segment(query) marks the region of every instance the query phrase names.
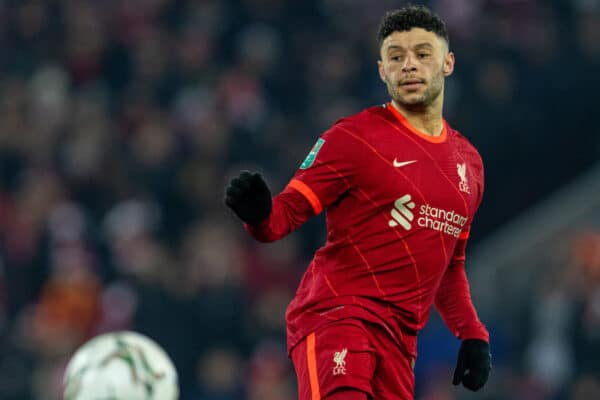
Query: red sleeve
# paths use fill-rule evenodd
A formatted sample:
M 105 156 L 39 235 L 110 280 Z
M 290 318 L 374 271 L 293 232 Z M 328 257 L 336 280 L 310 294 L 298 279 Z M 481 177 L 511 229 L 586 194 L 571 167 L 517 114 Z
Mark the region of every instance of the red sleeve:
M 344 120 L 340 120 L 327 131 L 321 135 L 283 192 L 273 198 L 273 208 L 269 218 L 256 226 L 244 225 L 253 237 L 262 242 L 270 242 L 280 239 L 294 230 L 308 220 L 311 216 L 319 214 L 335 202 L 351 188 L 353 178 L 357 170 L 357 160 L 361 160 L 360 153 L 361 149 L 357 142 L 351 138 L 352 134 Z
M 290 184 L 307 198 L 311 204 L 316 215 L 337 201 L 351 189 L 356 174 L 360 168 L 359 163 L 362 158 L 360 153 L 363 149 L 357 141 L 352 136 L 352 125 L 341 120 L 320 136 L 312 150 L 296 172 Z
M 355 142 L 349 139 L 349 130 L 339 122 L 320 137 L 283 192 L 273 198 L 273 206 L 271 214 L 267 219 L 256 226 L 244 225 L 248 232 L 256 239 L 263 242 L 270 242 L 280 239 L 294 230 L 308 220 L 311 216 L 320 214 L 326 208 L 335 202 L 349 190 L 353 176 L 357 168 L 356 164 L 358 150 Z
M 436 295 L 435 304 L 437 309 L 451 332 L 461 340 L 468 339 L 478 339 L 489 341 L 489 334 L 486 328 L 479 319 L 471 299 L 470 290 L 464 266 L 465 260 L 465 251 L 468 234 L 467 230 L 458 241 L 451 264 L 446 271 Z
M 308 220 L 314 213 L 313 208 L 305 196 L 296 189 L 290 184 L 279 194 L 273 198 L 271 214 L 266 220 L 255 226 L 243 224 L 247 231 L 257 240 L 263 242 L 272 242 L 282 238 L 294 230 Z

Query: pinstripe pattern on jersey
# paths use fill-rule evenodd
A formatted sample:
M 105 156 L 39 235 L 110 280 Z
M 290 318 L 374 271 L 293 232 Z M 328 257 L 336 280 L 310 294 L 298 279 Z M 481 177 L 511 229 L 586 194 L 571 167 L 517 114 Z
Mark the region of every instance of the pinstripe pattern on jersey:
M 414 257 L 410 248 L 403 235 L 402 236 L 395 228 L 393 231 L 404 246 L 406 252 L 410 258 L 413 269 L 415 274 L 415 278 L 418 291 L 418 304 L 417 315 L 420 321 L 422 313 L 422 299 L 423 295 L 421 291 L 421 281 L 415 257 Z M 350 135 L 350 136 L 366 145 L 372 152 L 390 166 L 395 171 L 399 174 L 414 187 L 424 201 L 428 201 L 416 185 L 410 180 L 406 174 L 394 167 L 392 163 L 384 157 L 371 145 L 346 128 L 338 127 L 343 131 Z M 346 178 L 341 175 L 334 167 L 327 165 L 330 170 L 338 175 L 348 188 L 351 187 Z M 369 202 L 375 207 L 378 205 L 372 200 L 368 194 L 359 188 L 356 190 Z M 377 286 L 381 291 L 380 286 L 376 278 L 371 269 L 369 269 Z M 383 212 L 380 214 L 387 223 L 387 215 Z M 370 267 L 367 262 L 367 268 L 371 268 Z M 356 246 L 355 249 L 359 250 Z
M 464 196 L 460 191 L 454 184 L 448 175 L 444 172 L 442 168 L 437 161 L 425 147 L 420 143 L 412 136 L 403 131 L 386 119 L 380 116 L 381 115 L 374 114 L 374 116 L 380 119 L 393 128 L 398 132 L 414 143 L 418 147 L 423 151 L 433 163 L 436 167 L 439 173 L 449 182 L 451 187 L 455 190 L 460 197 L 463 203 L 464 207 L 464 215 L 468 215 L 468 206 L 466 200 Z M 442 248 L 444 255 L 445 259 L 447 259 L 447 255 L 445 243 L 445 239 L 440 231 L 440 238 L 442 242 Z M 406 126 L 403 120 L 399 119 L 397 115 L 392 111 L 388 109 L 394 106 L 388 105 L 387 109 L 405 126 Z M 446 125 L 444 129 L 447 129 Z

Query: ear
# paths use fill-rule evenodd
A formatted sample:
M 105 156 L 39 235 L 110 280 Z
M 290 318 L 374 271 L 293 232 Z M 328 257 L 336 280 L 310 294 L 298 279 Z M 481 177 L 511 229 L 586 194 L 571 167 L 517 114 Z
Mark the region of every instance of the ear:
M 378 66 L 378 70 L 379 74 L 381 80 L 385 83 L 385 73 L 383 64 L 384 63 L 380 60 L 377 61 Z
M 443 72 L 445 77 L 446 77 L 450 76 L 453 72 L 455 63 L 455 58 L 454 53 L 450 52 L 448 52 L 444 58 L 443 67 Z

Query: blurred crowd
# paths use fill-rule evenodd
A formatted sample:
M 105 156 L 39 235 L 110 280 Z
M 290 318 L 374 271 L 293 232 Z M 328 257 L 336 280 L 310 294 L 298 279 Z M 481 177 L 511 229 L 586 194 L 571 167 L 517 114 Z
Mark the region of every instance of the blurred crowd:
M 323 217 L 318 217 L 281 242 L 268 245 L 254 243 L 221 202 L 227 179 L 241 168 L 261 170 L 275 192 L 283 188 L 320 133 L 339 118 L 388 99 L 376 70 L 376 28 L 384 11 L 403 5 L 402 1 L 336 0 L 5 0 L 0 2 L 0 309 L 0 398 L 4 400 L 59 400 L 63 370 L 74 349 L 93 334 L 129 328 L 149 335 L 165 348 L 178 367 L 183 400 L 288 400 L 296 397 L 294 373 L 285 351 L 284 311 L 315 248 L 324 241 Z M 447 80 L 445 118 L 479 148 L 486 165 L 486 195 L 472 234 L 474 242 L 589 167 L 600 155 L 595 96 L 600 86 L 600 0 L 437 0 L 425 2 L 446 19 L 457 60 L 456 73 Z M 600 354 L 598 288 L 583 302 L 573 295 L 583 290 L 562 290 L 548 284 L 527 320 L 545 329 L 529 329 L 521 344 L 512 343 L 499 332 L 494 374 L 480 399 L 587 399 L 600 392 L 599 365 L 569 364 L 551 351 L 558 335 L 588 335 L 568 348 L 576 354 Z M 472 398 L 449 385 L 457 346 L 435 314 L 423 338 L 417 372 L 418 400 L 450 400 Z M 595 262 L 595 282 L 583 268 L 568 282 L 597 283 L 600 240 L 596 237 L 594 258 L 583 249 L 575 259 Z

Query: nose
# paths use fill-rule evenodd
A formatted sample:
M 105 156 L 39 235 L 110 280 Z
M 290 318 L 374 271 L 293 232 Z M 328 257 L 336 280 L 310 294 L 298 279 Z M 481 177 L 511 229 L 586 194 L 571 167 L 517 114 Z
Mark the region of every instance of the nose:
M 417 64 L 416 64 L 414 56 L 410 54 L 409 54 L 405 57 L 404 62 L 402 66 L 402 71 L 405 72 L 413 72 L 417 70 Z

